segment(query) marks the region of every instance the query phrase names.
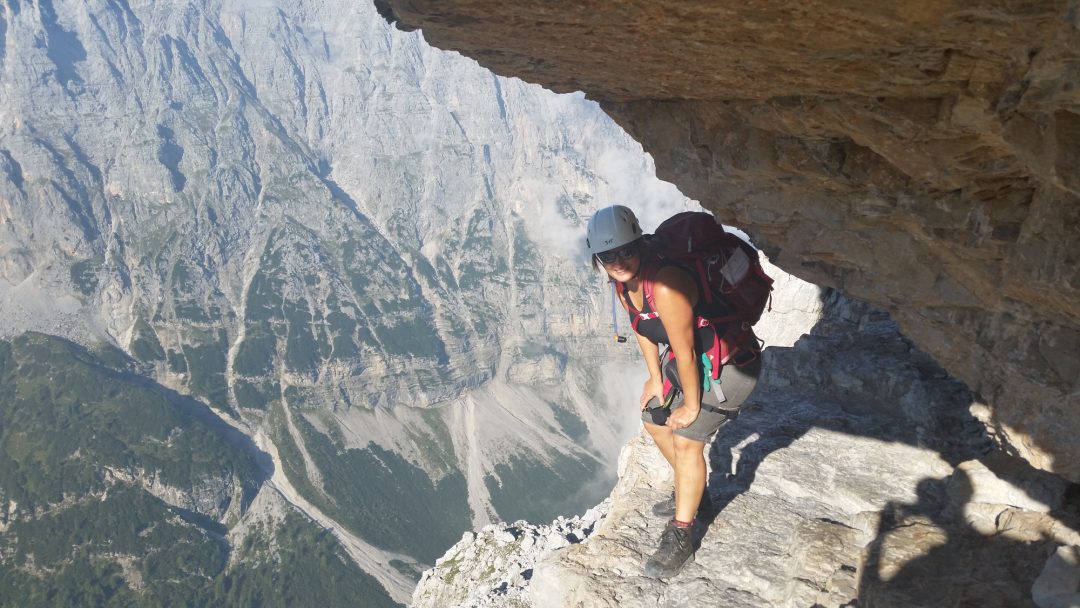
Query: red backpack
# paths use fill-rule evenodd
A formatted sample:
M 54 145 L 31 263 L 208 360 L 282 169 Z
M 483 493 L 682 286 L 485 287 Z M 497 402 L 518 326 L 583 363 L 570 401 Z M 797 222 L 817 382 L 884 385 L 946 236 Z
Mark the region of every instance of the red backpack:
M 751 330 L 770 303 L 773 280 L 764 272 L 756 249 L 741 238 L 724 230 L 711 214 L 702 212 L 683 212 L 666 219 L 647 240 L 649 249 L 661 259 L 674 261 L 696 272 L 704 293 L 696 322 L 698 327 L 712 326 L 725 329 L 716 332 L 718 338 L 706 355 L 710 361 L 714 380 L 719 376 L 720 368 L 734 358 L 737 365 L 748 363 L 760 353 L 762 343 Z M 644 295 L 653 313 L 644 314 L 630 307 L 635 328 L 638 320 L 657 317 L 651 278 L 648 272 L 644 278 Z

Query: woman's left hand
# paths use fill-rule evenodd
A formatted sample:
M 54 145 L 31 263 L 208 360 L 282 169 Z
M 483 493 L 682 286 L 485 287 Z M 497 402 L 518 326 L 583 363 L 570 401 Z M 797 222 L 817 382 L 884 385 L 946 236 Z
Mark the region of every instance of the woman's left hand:
M 674 410 L 668 419 L 666 425 L 673 430 L 675 430 L 688 427 L 696 420 L 700 413 L 700 408 L 691 409 L 685 405 Z

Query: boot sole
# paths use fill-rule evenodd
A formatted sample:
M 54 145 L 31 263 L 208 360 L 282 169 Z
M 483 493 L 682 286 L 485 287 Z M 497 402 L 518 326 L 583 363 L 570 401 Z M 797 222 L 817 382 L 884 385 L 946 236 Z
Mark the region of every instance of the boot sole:
M 648 563 L 645 564 L 644 570 L 645 576 L 656 579 L 664 579 L 673 577 L 679 574 L 683 568 L 695 561 L 695 554 L 691 553 L 689 557 L 677 567 L 672 570 L 662 570 L 658 567 L 652 565 Z

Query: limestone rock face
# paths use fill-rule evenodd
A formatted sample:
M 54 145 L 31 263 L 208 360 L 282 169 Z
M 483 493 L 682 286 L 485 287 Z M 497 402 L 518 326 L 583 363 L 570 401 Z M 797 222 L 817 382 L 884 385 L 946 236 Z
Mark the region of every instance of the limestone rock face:
M 612 342 L 606 282 L 581 259 L 585 218 L 597 207 L 628 192 L 653 192 L 652 220 L 695 205 L 654 175 L 652 162 L 616 123 L 580 94 L 559 96 L 530 83 L 496 77 L 466 58 L 427 47 L 419 35 L 394 31 L 369 4 L 348 0 L 135 2 L 0 2 L 0 339 L 35 331 L 130 355 L 138 374 L 211 407 L 213 418 L 256 440 L 279 475 L 270 482 L 294 505 L 336 533 L 351 557 L 402 602 L 415 581 L 401 564 L 433 560 L 465 530 L 502 519 L 547 520 L 559 512 L 593 504 L 610 488 L 578 493 L 585 480 L 614 479 L 612 463 L 635 418 L 615 415 L 624 395 L 598 396 L 597 360 L 620 374 L 634 351 Z M 188 492 L 162 485 L 151 464 L 136 463 L 109 473 L 181 508 L 231 522 L 234 484 L 210 484 Z M 376 522 L 389 514 L 411 523 L 396 530 Z M 538 485 L 548 489 L 545 501 L 521 491 Z
M 460 51 L 492 69 L 563 91 L 580 89 L 596 100 L 655 157 L 658 172 L 727 223 L 746 229 L 785 271 L 887 309 L 907 335 L 988 403 L 988 421 L 1034 466 L 1080 480 L 1080 444 L 1073 439 L 1080 424 L 1080 34 L 1075 4 L 1064 0 L 1034 3 L 988 0 L 958 4 L 916 2 L 804 3 L 781 2 L 605 2 L 545 3 L 481 0 L 374 0 L 383 15 L 405 29 L 419 28 L 432 45 Z
M 708 489 L 720 513 L 696 527 L 701 543 L 694 560 L 676 576 L 662 581 L 644 576 L 642 564 L 655 548 L 665 520 L 652 514 L 652 505 L 670 495 L 672 471 L 645 433 L 627 445 L 620 460 L 620 479 L 594 532 L 583 542 L 557 547 L 539 545 L 527 556 L 517 539 L 539 536 L 518 524 L 465 537 L 426 575 L 414 598 L 415 605 L 475 606 L 568 607 L 725 606 L 743 608 L 830 606 L 932 607 L 991 606 L 1061 606 L 1075 591 L 1075 547 L 1080 541 L 1076 514 L 1068 504 L 1066 482 L 994 447 L 985 427 L 971 414 L 971 394 L 898 333 L 895 323 L 877 311 L 832 295 L 824 298 L 826 316 L 791 347 L 767 347 L 763 377 L 738 419 L 722 428 L 708 448 Z
M 140 486 L 150 494 L 170 505 L 178 507 L 222 521 L 230 514 L 240 515 L 243 496 L 242 481 L 232 477 L 220 477 L 204 479 L 200 487 L 186 489 L 168 485 L 155 474 L 133 467 L 122 468 L 110 467 L 103 467 L 103 476 L 109 484 L 124 483 Z
M 536 564 L 559 550 L 586 540 L 595 532 L 610 506 L 610 499 L 580 515 L 572 518 L 560 517 L 549 525 L 537 525 L 520 520 L 512 524 L 489 524 L 478 533 L 468 532 L 436 562 L 436 566 L 424 573 L 412 596 L 411 608 L 445 608 L 449 606 L 471 606 L 487 608 L 528 605 L 527 591 Z

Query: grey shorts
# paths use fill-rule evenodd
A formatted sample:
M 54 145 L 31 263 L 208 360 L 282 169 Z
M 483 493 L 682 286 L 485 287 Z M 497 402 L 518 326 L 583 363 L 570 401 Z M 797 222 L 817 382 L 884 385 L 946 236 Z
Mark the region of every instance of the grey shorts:
M 739 409 L 751 394 L 756 385 L 761 365 L 761 356 L 741 367 L 726 365 L 721 369 L 719 384 L 714 383 L 711 390 L 703 394 L 701 410 L 697 419 L 687 427 L 675 430 L 675 434 L 693 440 L 707 443 L 712 435 L 726 422 L 736 417 Z M 664 425 L 671 412 L 682 406 L 681 394 L 670 409 L 660 407 L 655 397 L 641 414 L 642 421 L 649 424 Z

